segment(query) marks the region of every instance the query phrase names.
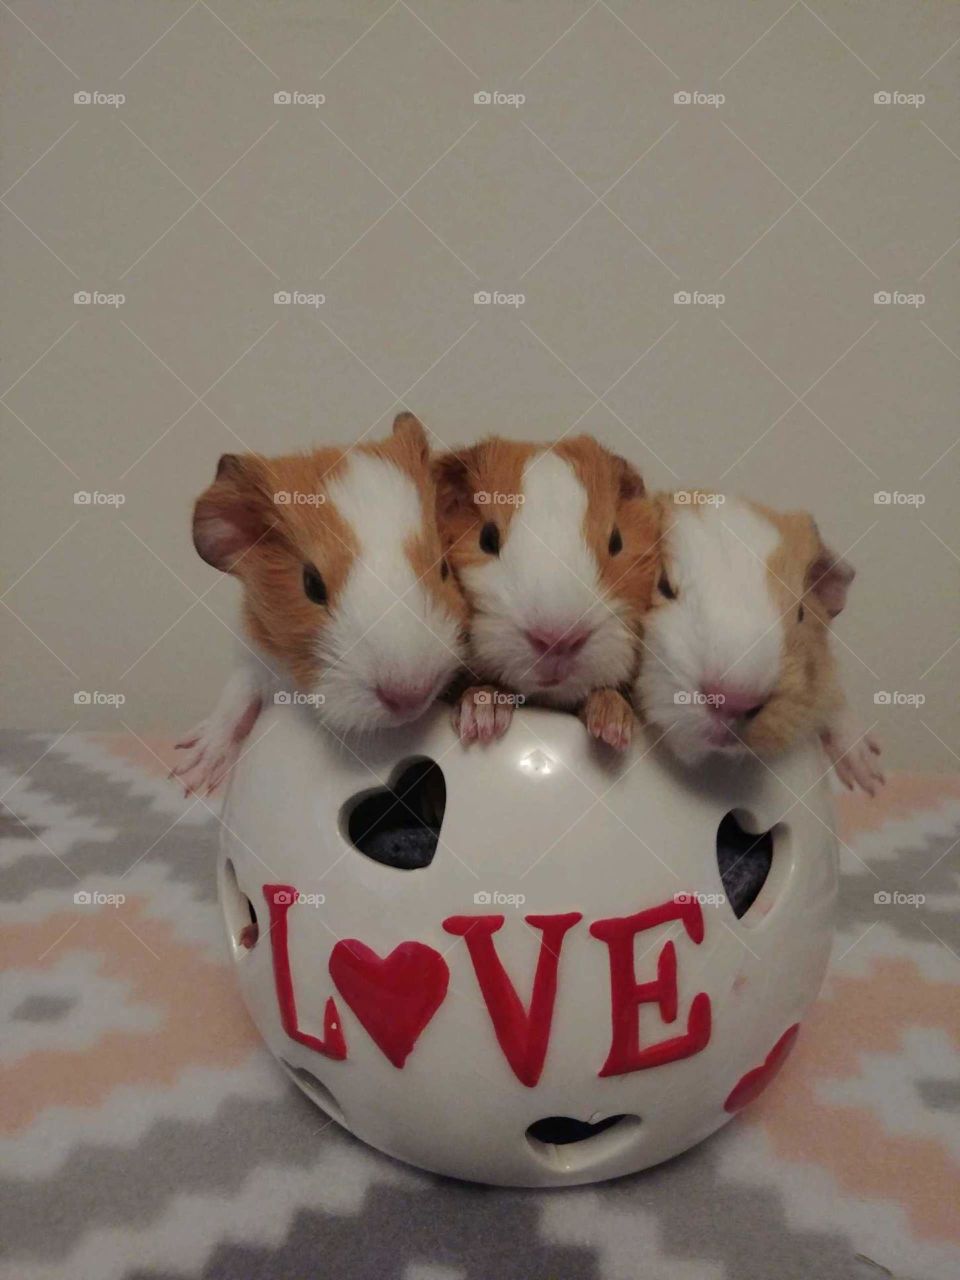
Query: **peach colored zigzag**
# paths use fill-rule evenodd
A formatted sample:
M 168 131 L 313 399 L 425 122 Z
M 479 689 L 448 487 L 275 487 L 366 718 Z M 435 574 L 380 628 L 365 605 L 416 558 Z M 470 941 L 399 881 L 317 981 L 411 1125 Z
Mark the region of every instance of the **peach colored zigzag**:
M 745 1113 L 745 1122 L 762 1125 L 779 1157 L 789 1163 L 812 1162 L 829 1171 L 844 1191 L 863 1199 L 893 1202 L 903 1207 L 914 1231 L 921 1238 L 960 1242 L 960 1168 L 945 1147 L 935 1140 L 884 1131 L 879 1116 L 866 1108 L 824 1102 L 818 1095 L 819 1082 L 859 1076 L 861 1052 L 896 1053 L 906 1030 L 911 1027 L 944 1029 L 960 1049 L 960 1005 L 955 984 L 926 981 L 910 959 L 876 956 L 869 977 L 833 975 L 828 995 L 822 995 L 803 1027 L 787 1071 L 751 1113 Z
M 131 999 L 159 1010 L 163 1023 L 154 1031 L 115 1030 L 104 1033 L 90 1049 L 35 1052 L 0 1071 L 0 1093 L 6 1101 L 0 1113 L 0 1132 L 14 1133 L 26 1127 L 45 1106 L 99 1106 L 117 1086 L 133 1084 L 171 1085 L 189 1065 L 236 1065 L 258 1047 L 258 1036 L 243 1008 L 231 968 L 211 961 L 201 948 L 178 939 L 168 923 L 147 916 L 144 901 L 132 898 L 121 908 L 105 908 L 76 924 L 76 914 L 61 913 L 36 922 L 8 925 L 4 928 L 4 966 L 44 970 L 68 952 L 80 950 L 99 956 L 103 975 L 131 985 Z
M 838 797 L 837 807 L 839 831 L 842 839 L 849 840 L 858 833 L 869 833 L 877 830 L 889 821 L 899 821 L 928 812 L 932 816 L 940 805 L 951 800 L 960 800 L 960 775 L 922 775 L 898 773 L 890 777 L 885 788 L 873 799 L 861 794 L 852 795 L 845 793 Z

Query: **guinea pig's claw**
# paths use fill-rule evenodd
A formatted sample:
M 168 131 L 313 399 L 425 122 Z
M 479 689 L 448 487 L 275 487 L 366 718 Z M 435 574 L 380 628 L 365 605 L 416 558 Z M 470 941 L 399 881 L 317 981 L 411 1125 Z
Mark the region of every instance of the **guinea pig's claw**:
M 840 735 L 829 731 L 822 738 L 823 744 L 833 764 L 838 778 L 848 790 L 853 791 L 859 788 L 872 798 L 886 782 L 885 776 L 876 759 L 881 753 L 882 748 L 877 740 L 869 733 L 856 738 L 851 735 Z
M 499 697 L 499 691 L 491 687 L 474 687 L 464 691 L 453 713 L 452 724 L 462 743 L 467 744 L 477 741 L 485 744 L 500 738 L 508 731 L 513 715 L 513 706 Z
M 634 719 L 634 714 L 630 705 L 623 696 L 613 689 L 594 690 L 589 696 L 582 711 L 582 717 L 590 734 L 596 739 L 617 750 L 626 750 L 631 743 Z
M 467 745 L 474 741 L 477 735 L 475 722 L 467 713 L 462 704 L 457 704 L 451 716 L 451 723 L 462 744 Z
M 189 754 L 172 768 L 168 776 L 182 785 L 185 799 L 203 794 L 210 796 L 215 792 L 229 772 L 239 755 L 240 744 L 225 731 L 218 732 L 212 727 L 200 725 L 177 745 L 179 749 L 189 750 Z

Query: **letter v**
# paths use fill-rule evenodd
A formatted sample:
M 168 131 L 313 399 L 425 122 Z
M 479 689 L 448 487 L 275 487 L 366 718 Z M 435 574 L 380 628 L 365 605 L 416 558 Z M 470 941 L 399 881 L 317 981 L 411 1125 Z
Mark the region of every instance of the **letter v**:
M 529 925 L 543 931 L 529 1008 L 525 1009 L 497 954 L 492 936 L 505 923 L 502 915 L 480 916 L 452 916 L 443 921 L 443 927 L 449 933 L 464 937 L 483 997 L 502 1051 L 517 1078 L 528 1087 L 536 1086 L 542 1071 L 548 1046 L 555 1000 L 560 952 L 566 932 L 583 918 L 580 912 L 556 915 L 531 915 L 524 918 Z

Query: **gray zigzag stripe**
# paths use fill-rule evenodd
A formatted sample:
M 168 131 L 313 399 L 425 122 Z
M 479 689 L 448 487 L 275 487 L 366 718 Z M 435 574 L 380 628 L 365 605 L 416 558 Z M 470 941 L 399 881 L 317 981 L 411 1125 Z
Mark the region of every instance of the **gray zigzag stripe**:
M 953 1079 L 926 1079 L 917 1082 L 917 1090 L 925 1105 L 932 1109 L 960 1113 L 960 1081 Z
M 403 1280 L 413 1263 L 445 1267 L 470 1280 L 604 1280 L 600 1235 L 612 1231 L 635 1238 L 638 1257 L 647 1251 L 652 1236 L 666 1257 L 719 1264 L 731 1280 L 804 1280 L 827 1276 L 832 1280 L 863 1280 L 848 1241 L 841 1234 L 798 1230 L 787 1222 L 780 1193 L 726 1182 L 719 1171 L 721 1137 L 650 1172 L 604 1185 L 596 1236 L 573 1245 L 554 1242 L 544 1235 L 539 1216 L 548 1198 L 597 1194 L 579 1189 L 541 1193 L 478 1187 L 430 1178 L 424 1191 L 373 1184 L 358 1216 L 338 1216 L 305 1209 L 296 1216 L 284 1244 L 277 1248 L 221 1245 L 202 1272 L 202 1280 L 293 1280 Z M 159 1271 L 133 1271 L 125 1280 L 175 1280 Z
M 197 898 L 212 902 L 216 896 L 215 878 L 216 824 L 212 815 L 203 826 L 179 823 L 164 836 L 174 817 L 158 810 L 148 795 L 132 795 L 132 785 L 111 779 L 99 771 L 66 759 L 55 748 L 31 769 L 28 780 L 34 789 L 61 804 L 72 806 L 77 816 L 119 831 L 114 841 L 78 840 L 64 859 L 79 876 L 100 872 L 109 875 L 121 874 L 155 841 L 159 841 L 143 862 L 164 864 L 172 880 L 191 885 Z M 75 878 L 40 843 L 24 843 L 24 855 L 0 872 L 0 901 L 20 901 L 39 888 L 73 889 Z M 32 766 L 41 749 L 35 736 L 7 732 L 0 736 L 0 761 L 20 774 Z
M 625 1224 L 638 1203 L 657 1216 L 657 1237 L 664 1254 L 686 1261 L 708 1259 L 723 1266 L 731 1280 L 810 1280 L 814 1277 L 828 1277 L 832 1280 L 861 1280 L 848 1239 L 840 1232 L 801 1229 L 790 1221 L 780 1190 L 728 1180 L 721 1171 L 725 1147 L 737 1140 L 737 1121 L 691 1152 L 634 1177 L 611 1185 L 607 1192 L 611 1204 L 622 1209 Z M 786 1088 L 790 1073 L 785 1073 Z
M 893 929 L 904 939 L 929 944 L 934 941 L 931 930 L 955 952 L 960 951 L 960 914 L 946 910 L 938 910 L 927 903 L 918 907 L 903 903 L 877 904 L 873 897 L 878 891 L 925 895 L 928 899 L 936 895 L 956 893 L 957 868 L 960 863 L 960 843 L 947 857 L 942 856 L 960 836 L 960 828 L 945 836 L 920 836 L 917 843 L 897 847 L 895 857 L 875 865 L 876 877 L 865 872 L 841 876 L 839 916 L 842 926 L 862 930 L 877 921 Z
M 341 1216 L 305 1209 L 296 1214 L 284 1244 L 276 1249 L 226 1245 L 219 1247 L 201 1274 L 204 1280 L 344 1280 L 403 1280 L 412 1262 L 452 1268 L 466 1280 L 604 1280 L 598 1253 L 592 1243 L 556 1244 L 545 1238 L 541 1227 L 543 1196 L 430 1179 L 425 1175 L 422 1191 L 372 1184 L 357 1216 Z M 183 1280 L 154 1271 L 134 1271 L 125 1280 Z
M 8 1255 L 48 1260 L 65 1257 L 88 1231 L 103 1227 L 135 1228 L 157 1220 L 175 1197 L 202 1191 L 205 1195 L 218 1190 L 227 1198 L 236 1193 L 257 1166 L 308 1168 L 315 1163 L 322 1144 L 338 1144 L 344 1163 L 354 1158 L 358 1141 L 334 1124 L 317 1133 L 324 1120 L 320 1112 L 291 1086 L 276 1102 L 227 1097 L 208 1122 L 162 1120 L 148 1130 L 132 1148 L 79 1144 L 53 1176 L 43 1180 L 4 1179 L 0 1184 L 0 1233 Z

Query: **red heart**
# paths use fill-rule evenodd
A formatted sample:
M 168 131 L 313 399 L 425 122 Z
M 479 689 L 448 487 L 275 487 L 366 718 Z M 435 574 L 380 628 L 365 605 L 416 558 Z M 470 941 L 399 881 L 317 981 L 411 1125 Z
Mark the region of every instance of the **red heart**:
M 761 1065 L 748 1071 L 739 1081 L 727 1097 L 723 1107 L 729 1112 L 736 1112 L 759 1096 L 778 1073 L 795 1042 L 799 1029 L 799 1024 L 794 1024 L 779 1038 Z
M 329 959 L 329 972 L 340 994 L 374 1041 L 395 1067 L 402 1068 L 417 1039 L 445 998 L 449 979 L 448 967 L 441 954 L 427 945 L 414 941 L 402 942 L 384 959 L 359 940 L 348 939 L 337 942 Z

